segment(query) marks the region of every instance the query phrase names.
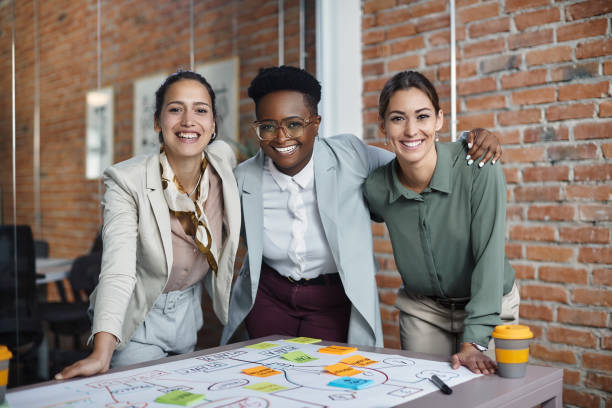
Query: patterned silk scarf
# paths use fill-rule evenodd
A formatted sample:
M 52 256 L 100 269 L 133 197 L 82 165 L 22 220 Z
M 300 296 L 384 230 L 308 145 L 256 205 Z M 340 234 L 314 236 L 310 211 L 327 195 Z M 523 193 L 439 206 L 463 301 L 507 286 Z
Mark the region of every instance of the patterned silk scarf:
M 202 152 L 202 158 L 201 169 L 202 175 L 198 186 L 196 186 L 196 197 L 195 202 L 189 195 L 189 193 L 184 190 L 174 173 L 168 161 L 166 154 L 163 150 L 160 154 L 160 161 L 162 185 L 165 198 L 171 213 L 178 218 L 186 234 L 192 236 L 196 246 L 202 254 L 206 256 L 210 268 L 216 273 L 218 269 L 216 258 L 217 250 L 208 227 L 209 223 L 204 210 L 204 205 L 208 196 L 210 179 L 210 171 L 208 168 L 208 163 L 204 152 Z

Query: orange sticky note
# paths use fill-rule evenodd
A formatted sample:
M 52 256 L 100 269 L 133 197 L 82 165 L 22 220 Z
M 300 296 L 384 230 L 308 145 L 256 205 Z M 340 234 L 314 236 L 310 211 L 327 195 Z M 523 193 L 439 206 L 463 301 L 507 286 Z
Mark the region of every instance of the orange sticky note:
M 326 366 L 325 369 L 332 374 L 339 376 L 352 376 L 361 373 L 362 371 L 357 370 L 353 368 L 348 365 L 342 363 L 339 363 L 328 366 Z
M 247 369 L 243 369 L 242 372 L 248 375 L 259 377 L 266 377 L 279 374 L 282 372 L 263 366 L 256 366 L 258 367 L 254 367 Z
M 350 365 L 363 367 L 379 362 L 370 359 L 363 356 L 358 355 L 354 355 L 341 360 L 342 363 L 348 364 Z
M 323 353 L 340 355 L 347 354 L 358 350 L 357 349 L 356 347 L 350 347 L 333 345 L 331 346 L 325 347 L 318 350 L 318 352 Z

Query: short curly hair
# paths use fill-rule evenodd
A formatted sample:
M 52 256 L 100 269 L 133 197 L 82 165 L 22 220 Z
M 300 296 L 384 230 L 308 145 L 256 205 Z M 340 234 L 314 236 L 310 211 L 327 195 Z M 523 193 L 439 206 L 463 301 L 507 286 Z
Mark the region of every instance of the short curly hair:
M 259 73 L 252 81 L 248 89 L 248 96 L 255 102 L 256 110 L 260 99 L 271 92 L 285 90 L 292 90 L 297 91 L 303 94 L 306 103 L 313 113 L 317 114 L 317 106 L 321 98 L 321 86 L 319 82 L 313 75 L 302 69 L 295 67 L 285 65 L 259 69 Z

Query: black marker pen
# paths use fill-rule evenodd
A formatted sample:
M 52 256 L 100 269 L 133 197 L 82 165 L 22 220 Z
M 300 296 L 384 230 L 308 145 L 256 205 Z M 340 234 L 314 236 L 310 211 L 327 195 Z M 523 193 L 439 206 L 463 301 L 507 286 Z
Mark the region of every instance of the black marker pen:
M 432 375 L 430 379 L 430 381 L 434 383 L 443 393 L 448 395 L 452 393 L 452 389 L 446 384 L 437 376 L 436 375 Z

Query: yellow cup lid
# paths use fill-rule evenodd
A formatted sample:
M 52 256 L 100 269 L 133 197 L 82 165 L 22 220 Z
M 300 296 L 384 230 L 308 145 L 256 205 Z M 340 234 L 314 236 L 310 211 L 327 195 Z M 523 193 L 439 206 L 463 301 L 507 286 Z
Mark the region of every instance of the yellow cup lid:
M 0 360 L 6 360 L 12 358 L 12 354 L 9 349 L 5 346 L 4 345 L 0 345 Z
M 508 339 L 529 339 L 533 337 L 533 333 L 531 331 L 528 326 L 522 325 L 497 325 L 492 333 L 493 338 Z

